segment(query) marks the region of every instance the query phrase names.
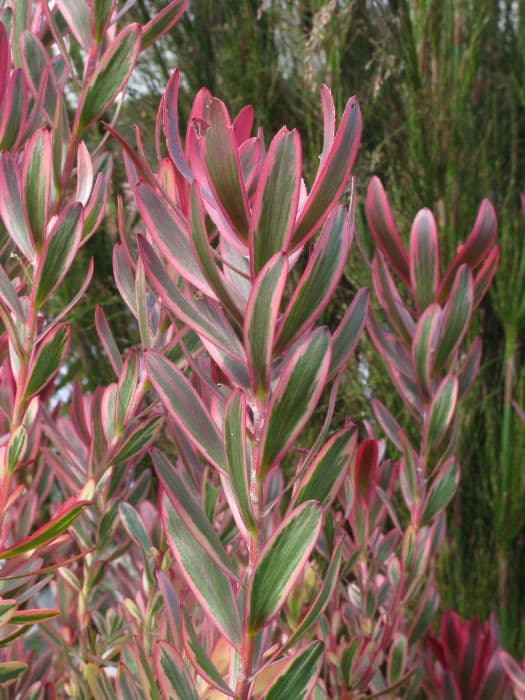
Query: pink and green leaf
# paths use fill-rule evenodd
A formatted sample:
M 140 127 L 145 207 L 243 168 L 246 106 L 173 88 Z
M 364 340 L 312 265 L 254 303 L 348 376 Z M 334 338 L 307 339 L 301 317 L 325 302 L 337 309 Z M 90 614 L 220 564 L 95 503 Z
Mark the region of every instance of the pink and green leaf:
M 362 288 L 357 293 L 351 303 L 332 337 L 332 354 L 329 375 L 332 378 L 345 367 L 348 361 L 353 353 L 358 342 L 365 327 L 368 312 L 369 292 L 367 288 Z
M 135 24 L 131 24 L 119 33 L 113 40 L 103 55 L 93 74 L 88 80 L 78 116 L 78 128 L 80 132 L 104 114 L 111 105 L 119 92 L 124 88 L 135 65 L 141 42 L 141 28 Z
M 141 50 L 144 50 L 172 29 L 189 6 L 189 0 L 173 0 L 160 10 L 156 12 L 154 17 L 143 27 L 142 35 Z
M 134 407 L 133 401 L 138 384 L 139 378 L 139 357 L 136 350 L 132 348 L 127 355 L 121 370 L 118 382 L 115 421 L 117 432 L 121 433 L 132 414 Z
M 38 609 L 26 609 L 18 611 L 10 617 L 9 624 L 13 624 L 30 625 L 47 621 L 60 615 L 60 610 L 56 609 L 49 609 L 42 608 Z
M 473 303 L 474 309 L 477 308 L 487 293 L 489 289 L 499 264 L 500 254 L 499 247 L 495 246 L 491 251 L 483 264 L 476 274 L 474 280 L 474 299 Z
M 312 461 L 307 470 L 297 484 L 297 490 L 293 500 L 294 506 L 299 506 L 302 502 L 314 499 L 320 502 L 324 507 L 328 507 L 336 495 L 342 484 L 343 479 L 349 474 L 350 463 L 355 452 L 357 441 L 357 431 L 353 428 L 343 428 L 330 438 Z
M 247 416 L 246 396 L 238 389 L 229 398 L 225 408 L 224 417 L 224 428 L 225 464 L 227 474 L 240 515 L 247 530 L 254 532 L 256 528 L 250 497 L 248 439 L 246 426 Z
M 247 594 L 248 600 L 248 615 L 247 622 L 249 630 L 253 633 L 262 628 L 279 612 L 304 568 L 321 532 L 323 517 L 322 507 L 318 502 L 309 501 L 302 504 L 288 515 L 271 537 L 262 551 L 256 563 Z
M 152 546 L 151 540 L 140 515 L 132 505 L 124 501 L 119 504 L 119 515 L 123 526 L 129 536 L 146 554 L 151 554 Z
M 223 213 L 237 234 L 244 242 L 248 243 L 250 212 L 248 199 L 241 173 L 241 167 L 233 130 L 228 113 L 225 106 L 220 100 L 213 98 L 210 103 L 209 116 L 210 126 L 207 130 L 204 139 L 203 157 L 208 177 L 208 183 Z
M 390 412 L 382 402 L 375 398 L 373 398 L 371 403 L 373 411 L 377 421 L 383 429 L 387 437 L 395 446 L 401 453 L 408 441 L 405 433 L 402 429 L 399 424 Z
M 256 276 L 273 256 L 280 251 L 287 251 L 293 231 L 298 207 L 302 163 L 300 138 L 296 130 L 290 132 L 285 127 L 277 133 L 271 143 L 259 177 L 253 205 L 253 212 L 250 227 L 250 240 L 252 276 Z
M 428 524 L 433 518 L 444 510 L 451 500 L 457 488 L 459 481 L 459 466 L 456 457 L 451 457 L 445 463 L 434 478 L 423 507 L 420 519 L 422 525 Z
M 351 98 L 347 103 L 338 129 L 328 154 L 319 169 L 310 193 L 299 216 L 292 240 L 292 245 L 296 248 L 302 246 L 312 237 L 344 190 L 347 185 L 360 141 L 362 124 L 360 108 L 355 98 Z
M 474 226 L 465 243 L 459 246 L 458 250 L 443 279 L 439 291 L 439 300 L 445 301 L 454 282 L 458 269 L 465 264 L 472 268 L 477 267 L 487 256 L 494 244 L 497 233 L 497 221 L 494 208 L 490 201 L 485 199 L 480 206 Z
M 337 586 L 339 583 L 339 575 L 343 553 L 344 541 L 342 538 L 334 547 L 331 559 L 323 581 L 315 598 L 296 629 L 281 650 L 283 652 L 291 647 L 295 644 L 307 633 L 320 617 L 332 599 Z
M 457 350 L 467 331 L 473 308 L 474 285 L 471 271 L 467 265 L 462 265 L 458 270 L 446 305 L 443 310 L 439 330 L 439 336 L 435 353 L 434 367 L 436 372 L 444 367 Z
M 236 360 L 242 362 L 244 354 L 244 349 L 234 331 L 217 307 L 206 304 L 203 300 L 199 301 L 187 299 L 172 280 L 152 248 L 145 239 L 140 236 L 138 240 L 140 253 L 147 271 L 149 280 L 166 306 L 173 312 L 178 319 L 184 322 L 201 337 L 206 338 Z
M 238 323 L 242 323 L 242 315 L 239 308 L 242 306 L 242 302 L 218 267 L 214 257 L 214 252 L 210 244 L 206 227 L 204 215 L 204 207 L 198 186 L 195 182 L 191 187 L 190 194 L 190 224 L 191 242 L 194 254 L 203 276 L 215 295 Z
M 11 474 L 24 458 L 28 442 L 28 433 L 27 429 L 24 425 L 20 425 L 11 432 L 7 445 L 6 456 L 6 461 L 8 470 Z
M 168 82 L 164 95 L 162 106 L 163 112 L 163 128 L 166 140 L 169 155 L 174 165 L 184 178 L 189 182 L 193 182 L 193 173 L 187 162 L 180 137 L 179 125 L 178 106 L 179 71 L 175 70 Z
M 331 212 L 324 225 L 320 236 L 315 245 L 305 270 L 300 279 L 283 315 L 277 343 L 277 351 L 289 346 L 296 338 L 315 322 L 326 308 L 340 279 L 346 262 L 351 240 L 351 230 L 347 213 L 344 207 L 337 207 Z
M 185 608 L 183 610 L 183 625 L 184 647 L 187 655 L 194 669 L 211 687 L 215 688 L 230 697 L 234 697 L 234 693 L 227 684 L 202 645 L 193 627 L 190 617 Z
M 70 342 L 70 328 L 63 323 L 49 332 L 42 340 L 37 347 L 31 359 L 26 383 L 24 391 L 24 399 L 27 400 L 39 392 L 52 380 L 62 363 L 68 351 Z
M 83 209 L 81 203 L 75 202 L 66 208 L 57 220 L 44 242 L 43 250 L 39 258 L 35 278 L 35 284 L 33 292 L 34 306 L 39 309 L 60 285 L 71 266 L 74 260 L 80 244 L 82 232 L 83 218 Z
M 23 323 L 25 322 L 25 314 L 20 303 L 20 301 L 11 281 L 2 266 L 0 264 L 0 302 L 17 317 L 17 320 Z
M 9 150 L 15 148 L 24 132 L 22 127 L 26 122 L 29 94 L 23 72 L 18 68 L 11 73 L 8 84 L 7 92 L 2 105 L 2 115 L 0 119 L 0 150 Z
M 478 374 L 481 361 L 482 343 L 479 337 L 474 340 L 465 357 L 462 361 L 457 375 L 458 379 L 458 400 L 461 400 L 471 387 Z
M 95 310 L 95 325 L 99 339 L 102 345 L 115 374 L 119 377 L 123 367 L 122 358 L 114 337 L 109 326 L 106 316 L 101 306 L 99 304 Z
M 117 448 L 111 458 L 111 462 L 116 465 L 121 464 L 129 460 L 136 459 L 142 455 L 144 451 L 148 448 L 157 436 L 163 423 L 163 416 L 152 416 L 145 420 L 139 422 L 138 425 L 128 429 L 118 444 Z
M 440 318 L 441 309 L 438 304 L 431 304 L 423 313 L 419 319 L 417 324 L 412 343 L 412 358 L 414 366 L 415 375 L 422 393 L 425 398 L 431 397 L 431 386 L 434 357 L 434 352 L 435 334 Z
M 191 491 L 191 485 L 186 483 L 182 475 L 166 458 L 159 450 L 153 448 L 151 455 L 156 473 L 171 504 L 184 525 L 190 532 L 192 536 L 210 559 L 228 576 L 233 579 L 237 578 L 224 548 L 212 524 L 204 512 L 201 505 L 196 501 Z
M 27 671 L 29 667 L 26 663 L 17 661 L 4 661 L 0 663 L 0 686 L 4 688 L 18 681 L 21 676 Z
M 96 43 L 100 43 L 103 38 L 114 11 L 116 0 L 93 0 L 91 14 L 92 12 L 91 21 L 92 32 Z
M 374 288 L 380 303 L 387 317 L 389 322 L 406 345 L 410 347 L 415 328 L 415 324 L 400 296 L 391 274 L 382 254 L 380 253 L 375 255 L 372 264 L 372 276 L 374 284 Z
M 255 280 L 249 297 L 245 315 L 244 328 L 245 348 L 255 393 L 259 396 L 265 396 L 270 386 L 271 369 L 277 321 L 288 273 L 288 261 L 285 254 L 278 252 L 270 259 L 262 269 Z
M 0 156 L 0 190 L 3 194 L 0 198 L 0 214 L 10 236 L 19 249 L 30 262 L 34 262 L 36 252 L 33 238 L 22 202 L 18 177 L 12 156 L 7 151 Z
M 39 129 L 34 135 L 27 145 L 26 155 L 24 161 L 22 179 L 24 191 L 23 196 L 28 223 L 37 246 L 41 245 L 44 238 L 48 215 L 50 193 L 53 175 L 52 154 L 52 147 L 50 133 L 45 129 Z
M 270 398 L 261 443 L 260 478 L 281 459 L 292 444 L 312 414 L 323 391 L 327 379 L 331 358 L 330 337 L 325 329 L 318 328 L 307 336 L 294 350 L 283 368 L 278 382 Z
M 418 309 L 422 311 L 434 301 L 437 291 L 439 279 L 439 258 L 437 228 L 432 212 L 428 209 L 422 209 L 417 215 L 411 228 L 409 253 L 410 279 Z
M 184 700 L 198 700 L 199 697 L 194 683 L 188 671 L 187 666 L 184 660 L 177 649 L 163 640 L 156 641 L 153 657 L 157 680 L 165 698 L 184 698 Z
M 0 551 L 0 559 L 9 559 L 24 553 L 29 552 L 51 542 L 68 529 L 81 513 L 84 508 L 91 505 L 91 501 L 81 500 L 69 504 L 62 507 L 46 524 L 42 526 L 33 533 L 7 548 Z
M 91 45 L 91 32 L 89 8 L 85 0 L 56 0 L 57 6 L 67 23 L 70 30 L 78 42 L 86 52 L 89 52 Z
M 170 547 L 180 566 L 187 584 L 191 589 L 203 608 L 204 613 L 236 648 L 240 648 L 242 635 L 240 618 L 229 578 L 215 563 L 197 541 L 171 504 L 165 496 L 163 500 L 163 522 Z
M 136 189 L 135 196 L 139 211 L 146 227 L 153 240 L 175 269 L 189 282 L 205 293 L 215 297 L 214 293 L 200 267 L 197 262 L 184 221 L 179 213 L 172 208 L 151 188 L 144 184 L 139 184 Z
M 320 641 L 314 641 L 303 649 L 293 654 L 282 670 L 265 690 L 264 695 L 265 700 L 303 700 L 311 695 L 320 673 L 323 661 L 324 643 Z
M 201 399 L 188 380 L 178 368 L 158 353 L 148 350 L 145 354 L 145 364 L 152 384 L 172 419 L 193 445 L 208 461 L 221 471 L 225 471 L 225 461 L 223 441 L 220 432 L 212 420 L 209 413 Z
M 408 285 L 410 284 L 410 269 L 408 257 L 392 215 L 389 203 L 381 182 L 378 177 L 373 177 L 368 188 L 366 203 L 366 213 L 369 226 L 378 248 L 404 282 Z
M 428 454 L 437 448 L 443 439 L 451 423 L 456 408 L 458 393 L 458 381 L 455 376 L 449 375 L 443 379 L 436 392 L 430 406 L 425 422 L 424 442 L 426 446 L 426 453 Z

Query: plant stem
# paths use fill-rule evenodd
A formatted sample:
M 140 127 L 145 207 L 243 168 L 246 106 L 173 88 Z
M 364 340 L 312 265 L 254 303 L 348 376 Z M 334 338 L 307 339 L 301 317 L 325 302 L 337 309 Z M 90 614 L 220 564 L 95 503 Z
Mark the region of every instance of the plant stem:
M 260 477 L 258 466 L 259 462 L 259 446 L 263 423 L 263 410 L 261 405 L 254 409 L 254 428 L 255 448 L 251 466 L 250 481 L 250 498 L 255 524 L 255 530 L 251 532 L 248 542 L 248 564 L 246 574 L 246 590 L 249 589 L 255 566 L 262 545 L 261 530 L 261 517 L 263 510 L 263 493 L 264 479 Z M 255 633 L 248 626 L 248 602 L 246 599 L 243 638 L 241 652 L 241 667 L 236 688 L 236 697 L 240 700 L 248 700 L 252 674 L 255 646 Z

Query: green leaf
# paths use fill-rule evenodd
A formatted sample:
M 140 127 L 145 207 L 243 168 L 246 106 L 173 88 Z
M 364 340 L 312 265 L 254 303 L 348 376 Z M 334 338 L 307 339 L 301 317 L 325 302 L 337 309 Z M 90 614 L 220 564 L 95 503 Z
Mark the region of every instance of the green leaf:
M 216 688 L 232 698 L 235 694 L 228 686 L 200 643 L 187 612 L 184 607 L 183 614 L 184 625 L 183 623 L 184 644 L 185 650 L 193 666 L 198 674 L 205 679 L 208 684 Z
M 21 198 L 17 172 L 11 154 L 7 152 L 3 152 L 0 157 L 0 190 L 3 194 L 0 198 L 0 214 L 10 236 L 19 249 L 30 262 L 35 262 L 35 248 L 33 238 L 25 214 Z
M 24 395 L 24 399 L 27 400 L 42 390 L 54 376 L 61 364 L 68 350 L 70 341 L 70 328 L 64 324 L 61 324 L 48 333 L 42 340 L 38 346 L 30 364 Z
M 296 130 L 289 132 L 284 126 L 272 140 L 259 177 L 254 201 L 250 232 L 250 245 L 252 252 L 253 273 L 258 274 L 269 260 L 277 253 L 288 249 L 296 217 L 301 179 L 301 142 Z
M 21 624 L 25 625 L 32 624 L 39 622 L 43 622 L 54 618 L 60 615 L 60 610 L 56 609 L 36 609 L 32 610 L 21 610 L 12 615 L 9 621 L 10 624 Z
M 201 506 L 195 499 L 176 469 L 159 450 L 153 449 L 151 455 L 157 474 L 173 507 L 192 535 L 206 553 L 225 574 L 233 578 L 237 578 L 222 544 L 212 524 L 203 511 Z
M 231 485 L 233 495 L 237 504 L 240 515 L 247 530 L 254 532 L 256 528 L 249 493 L 249 472 L 248 437 L 246 433 L 246 396 L 238 389 L 231 395 L 225 408 L 224 421 L 224 433 L 227 475 Z
M 136 23 L 128 26 L 115 37 L 98 64 L 97 68 L 87 83 L 85 95 L 80 111 L 79 120 L 79 132 L 83 131 L 86 127 L 101 116 L 110 106 L 119 92 L 123 89 L 135 65 L 141 43 L 141 29 Z
M 281 651 L 288 649 L 304 636 L 309 629 L 315 624 L 332 598 L 335 589 L 339 582 L 339 574 L 342 558 L 344 541 L 341 539 L 335 548 L 323 582 L 312 604 L 298 626 L 290 637 Z
M 188 700 L 198 700 L 199 697 L 194 684 L 189 674 L 184 661 L 175 647 L 171 646 L 165 641 L 160 640 L 155 644 L 154 659 L 154 664 L 158 681 L 164 697 L 168 698 Z
M 438 238 L 436 224 L 432 213 L 428 208 L 419 211 L 413 223 L 410 236 L 409 259 L 411 285 L 417 302 L 418 309 L 422 311 L 434 301 L 437 292 L 439 272 Z
M 440 384 L 430 406 L 428 414 L 425 423 L 424 441 L 426 448 L 425 453 L 429 454 L 438 447 L 450 425 L 453 417 L 457 402 L 458 388 L 458 379 L 452 375 L 448 375 Z
M 416 328 L 412 343 L 412 357 L 417 380 L 423 394 L 426 397 L 430 397 L 432 368 L 434 353 L 433 343 L 435 331 L 438 325 L 441 310 L 438 304 L 431 304 L 424 312 L 419 319 Z
M 9 559 L 19 555 L 33 550 L 52 541 L 70 527 L 80 514 L 84 508 L 91 504 L 91 502 L 83 500 L 64 507 L 48 522 L 30 535 L 6 549 L 0 551 L 0 560 L 5 559 Z
M 133 404 L 133 400 L 137 387 L 139 375 L 139 359 L 137 351 L 132 349 L 126 357 L 118 382 L 116 405 L 115 425 L 117 434 L 121 434 L 132 412 Z
M 474 287 L 472 273 L 466 265 L 462 265 L 458 271 L 446 305 L 443 310 L 439 337 L 437 345 L 434 363 L 435 370 L 439 371 L 447 362 L 456 350 L 464 337 L 468 327 L 473 307 Z
M 70 30 L 84 50 L 89 53 L 91 45 L 91 32 L 89 10 L 88 6 L 85 0 L 57 0 L 57 5 L 68 25 Z
M 293 655 L 286 665 L 265 691 L 264 696 L 265 700 L 304 700 L 310 696 L 320 672 L 323 659 L 324 643 L 320 641 L 316 641 Z
M 430 488 L 423 508 L 423 512 L 420 519 L 422 525 L 429 523 L 437 514 L 443 511 L 451 500 L 457 488 L 459 480 L 459 467 L 457 459 L 451 456 L 439 471 L 434 480 Z
M 196 259 L 207 283 L 224 306 L 232 315 L 237 322 L 242 323 L 242 316 L 235 301 L 236 296 L 233 287 L 229 286 L 219 269 L 215 260 L 212 247 L 209 240 L 205 224 L 204 207 L 198 184 L 194 182 L 191 186 L 190 195 L 190 224 L 191 240 Z M 242 301 L 238 304 L 242 306 Z
M 331 352 L 329 336 L 325 329 L 319 328 L 308 335 L 296 348 L 285 364 L 278 383 L 270 398 L 262 440 L 262 454 L 260 478 L 275 464 L 279 461 L 296 438 L 312 414 L 322 393 L 330 366 Z
M 276 348 L 277 352 L 288 346 L 321 315 L 332 297 L 334 289 L 338 283 L 347 259 L 351 238 L 351 233 L 347 210 L 343 206 L 335 208 L 326 221 L 311 254 L 307 265 L 283 314 L 284 320 L 280 328 Z
M 132 540 L 142 548 L 145 553 L 150 554 L 152 547 L 152 543 L 141 518 L 133 506 L 125 502 L 121 502 L 119 505 L 119 516 L 126 531 Z
M 190 383 L 178 368 L 159 354 L 148 350 L 144 353 L 146 366 L 150 379 L 162 402 L 177 425 L 191 441 L 195 448 L 201 452 L 205 457 L 221 471 L 224 471 L 224 448 L 221 436 L 202 401 Z
M 269 386 L 276 324 L 288 273 L 288 261 L 285 255 L 279 252 L 268 261 L 255 280 L 250 295 L 246 309 L 244 329 L 245 346 L 254 388 L 257 394 L 264 397 Z
M 8 471 L 12 473 L 24 457 L 28 440 L 27 431 L 24 425 L 19 425 L 11 434 L 8 442 L 7 451 L 7 463 Z
M 143 31 L 141 49 L 144 50 L 156 41 L 160 37 L 170 30 L 176 23 L 188 7 L 189 0 L 171 0 L 163 9 L 156 13 L 154 17 L 143 27 Z
M 32 231 L 35 242 L 40 245 L 43 240 L 47 219 L 50 191 L 52 179 L 52 146 L 49 132 L 45 129 L 39 129 L 32 138 L 27 147 L 23 171 L 24 200 L 29 225 Z
M 37 309 L 41 307 L 61 283 L 72 264 L 79 246 L 81 238 L 83 209 L 81 204 L 75 202 L 65 209 L 44 242 L 44 246 L 38 262 L 34 292 L 34 302 Z
M 225 106 L 220 100 L 213 98 L 210 103 L 209 112 L 209 118 L 210 126 L 207 130 L 204 139 L 204 160 L 209 178 L 209 183 L 217 200 L 235 231 L 243 241 L 248 242 L 249 222 L 249 204 L 242 177 L 240 163 L 231 123 Z
M 12 599 L 0 599 L 0 625 L 7 623 L 12 616 L 16 610 L 18 604 L 16 600 Z
M 293 237 L 293 246 L 297 247 L 304 244 L 313 234 L 331 208 L 333 203 L 338 200 L 348 182 L 352 166 L 356 156 L 361 134 L 361 112 L 354 96 L 347 103 L 338 129 L 329 152 L 320 167 L 309 195 L 301 211 Z
M 314 501 L 308 501 L 292 511 L 275 532 L 265 546 L 256 564 L 248 593 L 248 627 L 252 634 L 268 623 L 273 616 L 277 614 L 301 573 L 316 543 L 322 527 L 323 515 L 321 505 Z
M 5 687 L 17 681 L 20 676 L 28 670 L 28 666 L 26 663 L 15 661 L 0 662 L 0 686 Z
M 24 323 L 25 321 L 25 315 L 12 283 L 1 264 L 0 266 L 0 300 L 8 309 L 14 313 L 18 320 Z
M 390 649 L 388 657 L 387 672 L 388 684 L 391 685 L 401 679 L 405 669 L 407 658 L 408 645 L 406 636 L 401 633 L 397 633 Z
M 242 635 L 240 618 L 229 579 L 206 552 L 180 517 L 168 499 L 164 496 L 163 503 L 163 520 L 169 544 L 181 568 L 187 583 L 202 606 L 205 613 L 217 627 L 236 648 L 240 648 Z
M 296 495 L 293 500 L 294 507 L 305 501 L 314 499 L 319 501 L 324 506 L 328 506 L 336 494 L 346 473 L 349 474 L 349 466 L 356 447 L 357 439 L 357 433 L 354 428 L 342 430 L 335 434 L 323 447 L 311 463 L 307 471 L 300 480 L 297 486 Z
M 111 460 L 113 464 L 119 464 L 136 457 L 140 452 L 146 448 L 156 436 L 164 420 L 163 416 L 153 416 L 141 423 L 129 433 L 121 442 L 117 452 Z
M 92 9 L 95 38 L 96 42 L 100 42 L 103 37 L 106 26 L 110 18 L 114 8 L 115 0 L 93 0 L 93 9 Z

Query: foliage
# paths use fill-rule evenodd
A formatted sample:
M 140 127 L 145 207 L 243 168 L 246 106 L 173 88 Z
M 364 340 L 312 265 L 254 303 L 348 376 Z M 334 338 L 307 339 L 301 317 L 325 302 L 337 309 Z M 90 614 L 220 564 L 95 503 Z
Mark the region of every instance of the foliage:
M 440 639 L 428 634 L 439 605 L 435 574 L 437 552 L 445 534 L 445 510 L 456 490 L 460 471 L 456 455 L 457 409 L 479 370 L 481 342 L 466 342 L 473 313 L 487 293 L 498 263 L 495 210 L 485 199 L 470 234 L 447 266 L 442 265 L 436 223 L 428 208 L 417 213 L 406 250 L 379 179 L 371 180 L 365 211 L 374 244 L 371 284 L 385 321 L 369 310 L 369 290 L 361 288 L 333 329 L 322 321 L 343 276 L 356 226 L 356 193 L 351 175 L 361 136 L 361 111 L 353 96 L 338 113 L 330 89 L 321 88 L 322 144 L 318 168 L 309 188 L 303 175 L 304 148 L 298 131 L 283 127 L 268 141 L 254 126 L 254 109 L 246 105 L 232 118 L 225 104 L 203 87 L 194 98 L 185 130 L 180 128 L 178 71 L 170 76 L 157 113 L 153 155 L 144 151 L 141 128 L 124 135 L 116 122 L 140 54 L 178 22 L 188 2 L 174 0 L 143 24 L 121 22 L 127 11 L 113 0 L 28 2 L 3 7 L 0 26 L 1 158 L 0 372 L 2 437 L 0 445 L 0 561 L 1 683 L 16 697 L 200 698 L 411 697 L 432 685 L 438 696 L 473 697 L 497 674 L 497 692 L 506 699 L 511 684 L 521 684 L 520 669 L 475 622 L 461 625 L 453 613 L 443 615 Z M 68 315 L 80 302 L 94 274 L 91 260 L 78 291 L 62 306 L 55 300 L 90 240 L 99 234 L 106 210 L 115 212 L 114 280 L 137 341 L 122 354 L 102 306 L 93 314 L 98 337 L 114 379 L 90 392 L 80 377 L 64 391 L 56 381 L 70 366 L 72 332 Z M 334 412 L 344 374 L 364 328 L 386 365 L 400 401 L 413 416 L 413 428 L 406 432 L 382 401 L 373 400 L 374 417 L 397 453 L 394 460 L 370 423 L 334 425 Z M 120 145 L 129 193 L 112 204 L 110 139 Z M 477 673 L 465 681 L 471 649 L 480 649 Z M 324 404 L 327 408 L 312 440 L 307 426 Z M 25 631 L 41 622 L 33 637 Z

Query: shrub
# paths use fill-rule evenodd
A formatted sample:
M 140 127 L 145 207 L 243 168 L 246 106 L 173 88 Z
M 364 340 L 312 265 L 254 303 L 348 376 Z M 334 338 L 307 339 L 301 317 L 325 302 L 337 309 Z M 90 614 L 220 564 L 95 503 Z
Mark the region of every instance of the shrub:
M 480 340 L 466 344 L 471 316 L 490 285 L 498 261 L 495 212 L 484 201 L 471 233 L 446 271 L 441 270 L 436 226 L 429 210 L 420 211 L 411 229 L 409 250 L 404 249 L 380 181 L 373 179 L 367 195 L 367 216 L 377 249 L 372 264 L 372 283 L 384 320 L 369 311 L 369 290 L 358 291 L 335 329 L 322 326 L 323 314 L 343 273 L 355 228 L 355 195 L 350 178 L 361 135 L 361 115 L 355 97 L 348 101 L 337 126 L 331 91 L 322 87 L 323 145 L 317 174 L 309 190 L 302 178 L 302 148 L 299 133 L 282 128 L 267 144 L 260 129 L 253 137 L 254 111 L 246 106 L 232 119 L 225 105 L 203 88 L 196 96 L 183 140 L 178 123 L 178 73 L 174 72 L 161 99 L 156 128 L 156 164 L 146 158 L 138 128 L 132 146 L 116 126 L 119 104 L 140 52 L 176 22 L 188 3 L 173 1 L 144 27 L 132 24 L 118 30 L 119 16 L 115 2 L 57 2 L 55 7 L 20 2 L 3 11 L 0 27 L 0 95 L 6 116 L 1 124 L 0 213 L 4 224 L 0 273 L 1 373 L 1 581 L 2 660 L 0 682 L 13 685 L 13 697 L 142 698 L 279 698 L 380 696 L 391 691 L 412 698 L 433 674 L 424 641 L 440 602 L 434 583 L 434 560 L 445 531 L 445 510 L 459 482 L 459 465 L 454 453 L 456 407 L 475 379 L 481 354 Z M 112 161 L 105 149 L 109 136 L 121 144 L 130 197 L 117 199 L 118 242 L 114 250 L 114 279 L 137 332 L 138 344 L 122 354 L 101 306 L 95 312 L 97 335 L 115 375 L 115 382 L 86 394 L 80 377 L 67 394 L 56 390 L 56 380 L 67 366 L 71 335 L 66 316 L 80 301 L 94 273 L 91 262 L 76 297 L 59 311 L 50 303 L 87 242 L 102 227 L 112 179 Z M 365 326 L 414 422 L 409 436 L 378 398 L 371 401 L 375 418 L 390 446 L 370 422 L 331 427 L 342 376 Z M 448 660 L 445 635 L 429 643 Z M 35 622 L 44 622 L 35 637 L 24 633 Z M 313 441 L 304 437 L 307 423 L 315 426 Z M 94 126 L 103 126 L 107 135 L 98 141 Z M 44 596 L 56 607 L 38 607 Z M 508 692 L 503 676 L 497 691 Z

